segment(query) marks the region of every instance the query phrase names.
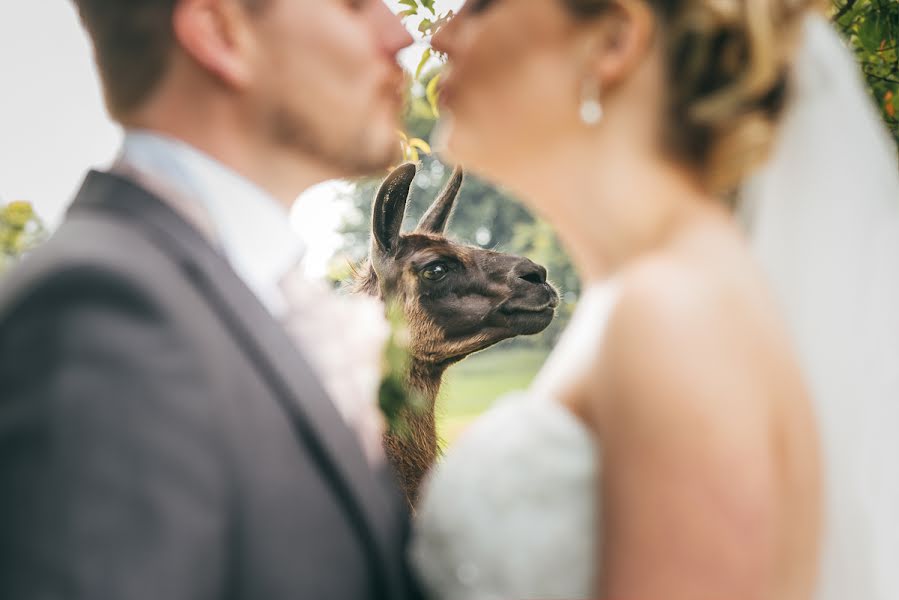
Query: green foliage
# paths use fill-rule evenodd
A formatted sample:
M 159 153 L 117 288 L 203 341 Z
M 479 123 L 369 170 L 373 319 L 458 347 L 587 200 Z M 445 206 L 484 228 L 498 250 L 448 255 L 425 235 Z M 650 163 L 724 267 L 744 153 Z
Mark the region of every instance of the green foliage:
M 449 21 L 455 14 L 453 10 L 438 11 L 433 0 L 400 0 L 400 4 L 405 7 L 399 14 L 404 20 L 419 19 L 417 30 L 427 40 Z M 438 99 L 438 86 L 440 75 L 439 71 L 433 72 L 423 80 L 424 98 L 433 117 L 439 116 Z M 435 59 L 442 62 L 445 57 L 429 45 L 423 52 L 414 74 L 414 80 L 422 80 L 422 74 L 426 71 L 426 67 Z
M 18 201 L 7 204 L 0 209 L 0 274 L 4 271 L 17 259 L 41 243 L 46 236 L 46 230 L 30 204 L 26 202 Z
M 429 13 L 433 15 L 435 14 L 434 7 L 435 0 L 399 0 L 399 4 L 406 7 L 404 10 L 399 13 L 401 17 L 406 18 L 406 17 L 415 16 L 421 13 Z
M 896 114 L 899 107 L 899 54 L 896 47 L 899 42 L 899 2 L 895 0 L 833 0 L 834 7 L 833 18 L 836 25 L 842 32 L 855 54 L 873 97 L 882 110 L 885 121 L 891 130 L 895 139 L 899 144 L 899 121 Z
M 438 12 L 435 4 L 435 0 L 399 0 L 399 4 L 405 7 L 399 14 L 403 19 L 415 17 L 421 18 L 417 29 L 420 33 L 426 36 L 433 35 L 445 23 L 454 16 L 454 11 L 450 10 Z
M 405 418 L 410 413 L 423 412 L 427 407 L 427 401 L 407 384 L 406 378 L 409 371 L 410 361 L 409 345 L 411 337 L 400 306 L 392 305 L 388 307 L 388 320 L 390 324 L 391 334 L 384 353 L 383 374 L 379 392 L 379 405 L 387 423 L 388 430 L 393 434 L 405 435 L 409 430 Z

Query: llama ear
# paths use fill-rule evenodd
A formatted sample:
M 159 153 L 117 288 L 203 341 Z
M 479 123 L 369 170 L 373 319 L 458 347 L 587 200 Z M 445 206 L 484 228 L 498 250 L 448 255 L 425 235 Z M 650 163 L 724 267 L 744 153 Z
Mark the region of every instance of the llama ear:
M 417 231 L 429 233 L 443 234 L 449 221 L 464 178 L 463 168 L 457 166 L 454 170 L 447 185 L 422 218 L 417 227 Z
M 414 163 L 406 163 L 392 171 L 383 182 L 377 193 L 373 207 L 372 230 L 374 248 L 384 253 L 391 253 L 395 251 L 398 243 L 406 206 L 412 182 L 416 174 L 417 168 Z

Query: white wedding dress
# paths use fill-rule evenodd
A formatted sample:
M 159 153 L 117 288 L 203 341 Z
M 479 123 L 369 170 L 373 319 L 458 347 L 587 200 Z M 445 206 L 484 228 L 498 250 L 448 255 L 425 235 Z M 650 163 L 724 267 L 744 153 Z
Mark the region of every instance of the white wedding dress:
M 585 424 L 561 403 L 538 391 L 540 381 L 561 381 L 595 348 L 617 299 L 617 288 L 612 282 L 585 290 L 570 323 L 530 392 L 516 393 L 500 400 L 464 433 L 426 483 L 416 517 L 415 534 L 411 549 L 412 561 L 431 600 L 557 599 L 574 600 L 594 597 L 595 568 L 598 563 L 596 503 L 600 470 L 598 442 Z

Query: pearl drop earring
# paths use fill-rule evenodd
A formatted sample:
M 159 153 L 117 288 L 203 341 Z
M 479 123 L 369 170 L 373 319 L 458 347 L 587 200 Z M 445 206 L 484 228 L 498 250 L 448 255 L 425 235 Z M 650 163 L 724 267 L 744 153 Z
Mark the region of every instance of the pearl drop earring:
M 581 95 L 580 117 L 584 125 L 595 126 L 602 120 L 603 112 L 600 102 L 600 94 L 599 83 L 594 77 L 588 77 L 584 82 Z

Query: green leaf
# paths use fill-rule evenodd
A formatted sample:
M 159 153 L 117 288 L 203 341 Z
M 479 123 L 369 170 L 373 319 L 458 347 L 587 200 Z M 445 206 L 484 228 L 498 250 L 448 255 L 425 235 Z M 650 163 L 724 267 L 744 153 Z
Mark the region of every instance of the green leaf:
M 417 81 L 419 79 L 422 71 L 430 59 L 432 55 L 432 50 L 429 46 L 423 53 L 421 57 L 420 61 L 416 69 L 414 77 Z
M 431 154 L 432 150 L 430 146 L 426 141 L 419 138 L 413 138 L 409 140 L 409 146 L 413 148 L 421 151 L 427 154 Z
M 438 87 L 441 75 L 439 72 L 428 83 L 426 89 L 426 97 L 433 113 L 435 117 L 439 117 L 439 92 Z
M 887 24 L 881 19 L 879 11 L 873 11 L 864 17 L 859 25 L 858 36 L 859 40 L 864 48 L 871 53 L 877 53 L 883 41 L 889 36 L 885 26 Z

